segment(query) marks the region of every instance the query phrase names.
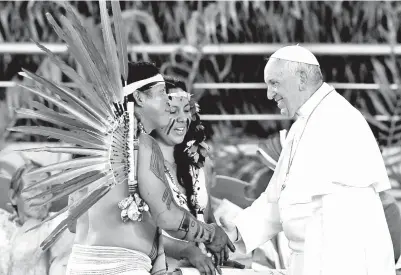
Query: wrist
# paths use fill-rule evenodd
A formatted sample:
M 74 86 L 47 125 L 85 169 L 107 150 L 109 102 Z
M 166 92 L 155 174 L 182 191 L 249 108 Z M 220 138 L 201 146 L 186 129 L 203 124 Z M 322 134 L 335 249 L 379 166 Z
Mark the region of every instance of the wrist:
M 195 243 L 189 243 L 185 248 L 180 251 L 179 256 L 180 259 L 187 259 L 191 257 L 196 251 L 194 251 L 198 248 L 193 244 Z
M 205 244 L 211 244 L 213 241 L 216 234 L 216 228 L 217 224 L 213 223 L 208 223 L 210 224 L 206 224 L 206 227 L 209 234 L 205 239 L 203 242 Z
M 217 228 L 218 225 L 214 223 L 210 224 L 208 224 L 210 227 L 210 235 L 208 241 L 207 240 L 206 244 L 209 244 L 213 242 Z

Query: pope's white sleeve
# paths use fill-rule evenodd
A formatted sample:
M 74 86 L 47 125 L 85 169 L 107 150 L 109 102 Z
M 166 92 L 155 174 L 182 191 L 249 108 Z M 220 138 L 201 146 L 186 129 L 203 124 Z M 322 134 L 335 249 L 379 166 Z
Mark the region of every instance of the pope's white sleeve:
M 384 215 L 382 204 L 377 193 L 371 188 L 344 188 L 343 192 L 321 196 L 314 200 L 320 200 L 321 204 L 306 227 L 304 253 L 304 274 L 313 275 L 361 275 L 372 274 L 395 275 L 395 268 L 392 244 Z
M 252 205 L 240 212 L 234 220 L 234 223 L 237 227 L 241 237 L 241 240 L 235 244 L 240 253 L 247 254 L 268 241 L 282 230 L 277 203 L 269 203 L 266 196 L 266 192 L 265 192 L 257 199 L 256 199 Z

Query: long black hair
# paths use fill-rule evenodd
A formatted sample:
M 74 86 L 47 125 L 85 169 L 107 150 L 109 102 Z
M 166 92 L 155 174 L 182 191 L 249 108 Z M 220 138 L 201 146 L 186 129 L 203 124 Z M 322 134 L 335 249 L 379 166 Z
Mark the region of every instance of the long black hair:
M 177 167 L 177 177 L 179 184 L 185 188 L 188 205 L 191 213 L 196 217 L 196 212 L 195 207 L 191 202 L 191 198 L 194 194 L 194 190 L 193 179 L 190 173 L 190 169 L 196 168 L 194 164 L 192 164 L 192 159 L 188 156 L 187 152 L 184 152 L 188 141 L 194 140 L 198 143 L 202 142 L 205 138 L 204 128 L 201 122 L 200 118 L 198 114 L 196 114 L 196 119 L 192 121 L 183 142 L 175 146 L 174 151 L 174 157 Z M 204 162 L 204 156 L 199 153 L 199 161 Z
M 176 174 L 179 184 L 184 187 L 186 191 L 186 195 L 188 207 L 192 215 L 196 217 L 196 213 L 195 206 L 191 203 L 191 198 L 194 194 L 193 178 L 190 172 L 194 165 L 191 159 L 186 152 L 183 152 L 187 146 L 187 141 L 195 140 L 195 143 L 199 143 L 205 140 L 205 129 L 202 124 L 200 118 L 199 114 L 195 110 L 195 102 L 191 101 L 190 103 L 192 116 L 192 121 L 182 143 L 175 145 L 174 150 L 174 159 L 177 166 L 177 174 Z M 183 90 L 183 91 L 187 91 L 186 87 L 185 82 L 171 77 L 165 77 L 166 83 L 166 89 L 169 94 L 169 90 L 173 88 L 179 88 Z M 203 155 L 199 154 L 199 162 L 204 162 L 205 158 Z

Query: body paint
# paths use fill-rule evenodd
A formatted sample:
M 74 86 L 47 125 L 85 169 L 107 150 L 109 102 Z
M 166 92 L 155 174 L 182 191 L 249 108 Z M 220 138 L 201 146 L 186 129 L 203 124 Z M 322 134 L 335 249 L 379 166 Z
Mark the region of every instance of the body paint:
M 189 129 L 191 121 L 189 118 L 186 118 L 186 123 L 187 131 Z
M 170 121 L 167 127 L 165 128 L 167 129 L 166 134 L 169 135 L 176 121 L 176 119 L 170 118 Z

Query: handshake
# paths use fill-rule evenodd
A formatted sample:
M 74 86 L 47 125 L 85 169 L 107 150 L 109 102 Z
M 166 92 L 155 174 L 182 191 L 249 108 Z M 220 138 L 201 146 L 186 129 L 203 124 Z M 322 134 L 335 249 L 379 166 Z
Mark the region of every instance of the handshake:
M 215 257 L 215 265 L 220 266 L 226 265 L 229 257 L 229 252 L 235 252 L 236 249 L 233 243 L 237 240 L 238 236 L 237 228 L 233 223 L 228 221 L 223 217 L 220 220 L 222 226 L 221 227 L 216 224 L 211 224 L 214 226 L 215 232 L 213 238 L 210 243 L 205 243 L 205 245 L 211 253 L 212 252 Z

